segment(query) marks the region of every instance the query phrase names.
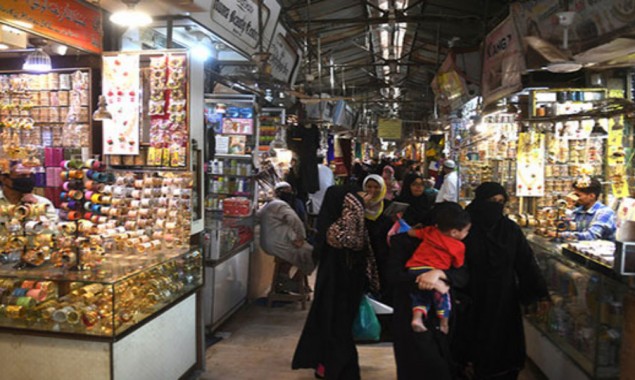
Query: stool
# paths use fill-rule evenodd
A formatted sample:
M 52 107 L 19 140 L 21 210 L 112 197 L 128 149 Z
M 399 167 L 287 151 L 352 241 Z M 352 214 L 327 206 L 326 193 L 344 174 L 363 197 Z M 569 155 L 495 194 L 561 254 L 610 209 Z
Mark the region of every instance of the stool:
M 270 309 L 273 301 L 288 301 L 295 302 L 297 301 L 301 303 L 302 310 L 306 310 L 306 302 L 310 300 L 310 294 L 307 290 L 309 286 L 307 275 L 300 272 L 301 278 L 299 285 L 299 294 L 290 294 L 277 292 L 277 286 L 279 274 L 282 264 L 289 264 L 280 258 L 274 257 L 274 268 L 270 290 L 267 296 L 267 305 Z

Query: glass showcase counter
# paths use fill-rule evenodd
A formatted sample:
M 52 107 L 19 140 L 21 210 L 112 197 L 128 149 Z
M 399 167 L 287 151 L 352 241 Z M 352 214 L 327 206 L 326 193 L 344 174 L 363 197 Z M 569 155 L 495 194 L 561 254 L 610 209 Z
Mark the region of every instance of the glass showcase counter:
M 198 289 L 202 284 L 202 256 L 199 251 L 177 250 L 155 256 L 137 255 L 108 255 L 98 271 L 70 271 L 59 268 L 38 268 L 16 271 L 9 263 L 0 267 L 0 327 L 7 328 L 108 337 L 116 337 L 145 320 L 180 298 Z
M 562 353 L 582 372 L 581 376 L 592 379 L 610 379 L 619 377 L 620 369 L 620 348 L 622 340 L 623 310 L 623 303 L 627 288 L 618 275 L 609 271 L 597 271 L 598 267 L 578 262 L 563 254 L 563 245 L 552 242 L 547 239 L 528 233 L 528 239 L 547 282 L 552 301 L 551 308 L 541 313 L 530 314 L 525 318 L 529 325 L 547 338 L 548 343 Z M 553 365 L 564 365 L 553 358 L 547 360 L 543 367 L 532 354 L 531 339 L 529 335 L 528 342 L 529 356 L 537 363 L 550 378 L 566 375 L 555 370 Z

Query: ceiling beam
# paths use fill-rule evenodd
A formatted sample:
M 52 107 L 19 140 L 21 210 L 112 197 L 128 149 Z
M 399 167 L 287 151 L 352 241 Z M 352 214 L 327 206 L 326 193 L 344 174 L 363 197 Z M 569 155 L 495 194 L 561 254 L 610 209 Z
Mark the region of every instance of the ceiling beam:
M 357 24 L 370 25 L 396 23 L 418 23 L 426 21 L 466 21 L 473 20 L 476 22 L 482 22 L 481 17 L 473 15 L 456 15 L 434 14 L 410 15 L 399 14 L 394 18 L 390 18 L 386 16 L 382 17 L 378 17 L 362 18 L 358 17 L 352 18 L 316 19 L 311 19 L 309 23 L 318 25 L 329 24 Z M 296 24 L 306 24 L 309 20 L 292 20 L 291 23 Z

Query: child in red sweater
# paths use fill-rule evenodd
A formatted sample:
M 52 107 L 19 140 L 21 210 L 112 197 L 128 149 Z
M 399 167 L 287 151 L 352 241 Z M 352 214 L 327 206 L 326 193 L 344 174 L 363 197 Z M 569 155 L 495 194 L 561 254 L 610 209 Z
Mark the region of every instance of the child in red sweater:
M 412 229 L 408 231 L 408 235 L 423 240 L 406 264 L 409 272 L 416 276 L 422 273 L 435 269 L 446 270 L 452 267 L 458 268 L 464 264 L 465 247 L 461 240 L 466 237 L 471 226 L 469 213 L 458 206 L 456 207 L 447 207 L 437 214 L 436 219 L 437 224 L 419 229 Z M 433 290 L 416 290 L 411 293 L 413 312 L 411 326 L 415 332 L 423 332 L 427 330 L 423 321 L 433 304 L 440 321 L 440 330 L 447 334 L 449 329 L 449 315 L 451 307 L 449 291 L 449 287 L 442 280 L 438 280 Z

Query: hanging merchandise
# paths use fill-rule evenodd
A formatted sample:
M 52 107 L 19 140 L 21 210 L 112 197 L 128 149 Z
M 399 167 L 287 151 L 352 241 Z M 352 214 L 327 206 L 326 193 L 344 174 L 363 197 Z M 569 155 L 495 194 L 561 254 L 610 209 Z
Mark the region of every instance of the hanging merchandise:
M 320 131 L 316 125 L 312 124 L 310 125 L 303 125 L 291 127 L 288 131 L 289 148 L 297 154 L 299 159 L 299 167 L 302 174 L 301 183 L 302 188 L 297 190 L 306 193 L 313 193 L 319 190 L 318 172 L 317 165 L 317 151 L 320 146 Z
M 612 193 L 615 197 L 621 198 L 629 196 L 629 191 L 626 173 L 625 148 L 623 143 L 624 135 L 623 115 L 609 119 L 607 157 L 607 178 L 611 181 Z
M 533 131 L 519 134 L 518 143 L 516 195 L 519 196 L 544 196 L 544 164 L 545 140 L 544 135 Z
M 103 120 L 103 148 L 104 154 L 117 154 L 134 155 L 139 154 L 139 96 L 138 92 L 140 87 L 139 80 L 139 56 L 132 54 L 123 54 L 103 57 L 103 92 L 107 98 L 108 110 L 112 115 L 112 120 Z
M 148 165 L 161 166 L 181 167 L 186 165 L 186 153 L 188 138 L 187 103 L 186 89 L 187 77 L 187 63 L 185 54 L 170 53 L 150 58 L 150 101 L 148 106 L 150 118 L 150 147 L 148 153 Z

